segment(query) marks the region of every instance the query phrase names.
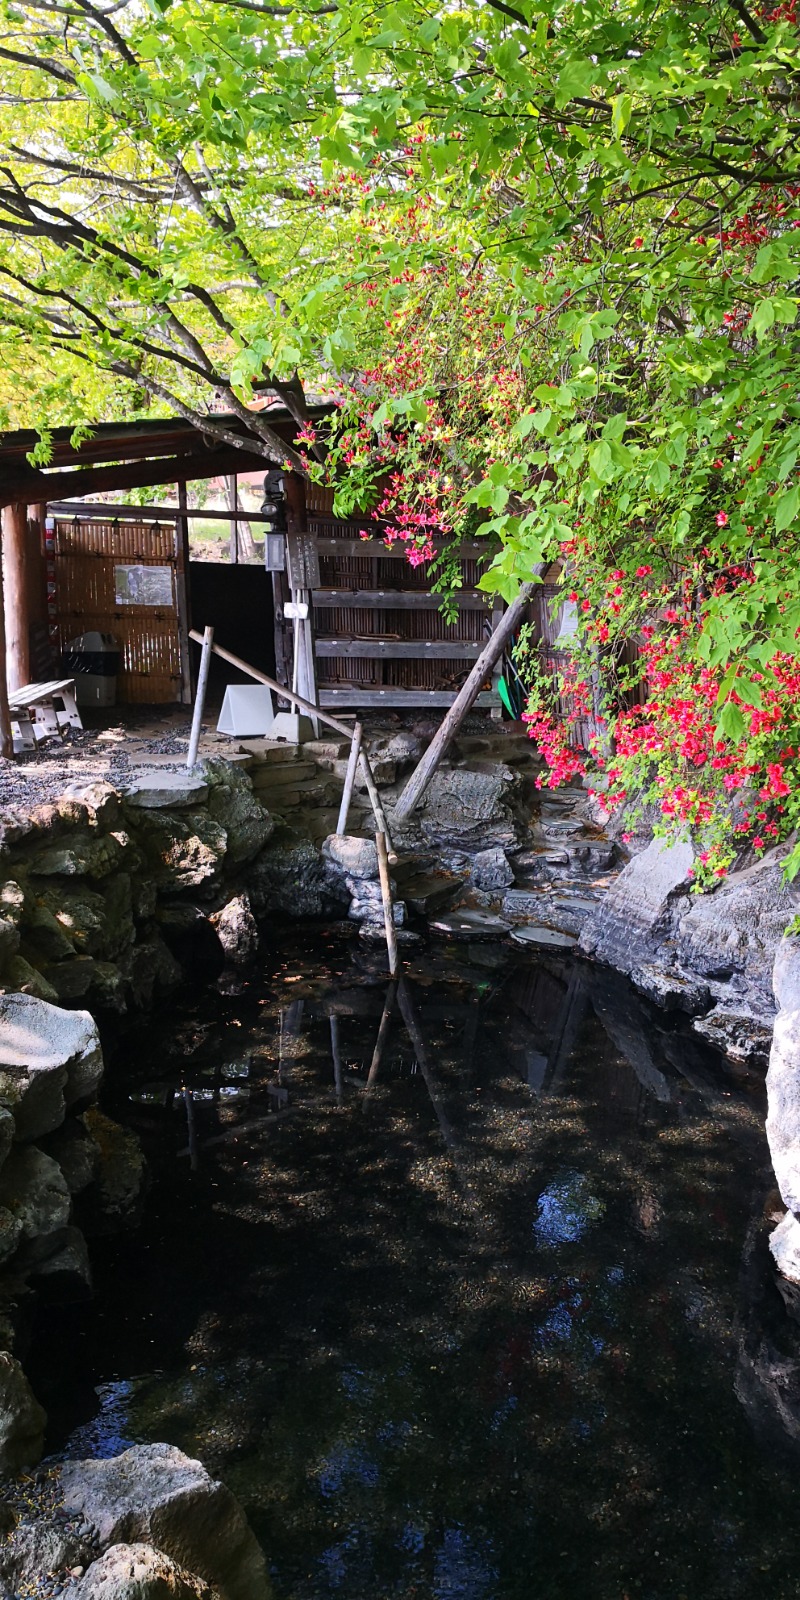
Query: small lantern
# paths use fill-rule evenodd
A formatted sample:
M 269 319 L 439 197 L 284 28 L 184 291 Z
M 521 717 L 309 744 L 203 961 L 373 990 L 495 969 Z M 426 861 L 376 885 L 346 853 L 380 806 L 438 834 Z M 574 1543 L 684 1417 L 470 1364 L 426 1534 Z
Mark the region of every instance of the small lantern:
M 287 526 L 285 493 L 283 475 L 279 468 L 267 470 L 264 481 L 264 498 L 261 508 L 262 515 L 266 520 L 264 527 L 264 554 L 266 570 L 274 572 L 284 571 L 286 562 L 286 542 L 285 538 Z

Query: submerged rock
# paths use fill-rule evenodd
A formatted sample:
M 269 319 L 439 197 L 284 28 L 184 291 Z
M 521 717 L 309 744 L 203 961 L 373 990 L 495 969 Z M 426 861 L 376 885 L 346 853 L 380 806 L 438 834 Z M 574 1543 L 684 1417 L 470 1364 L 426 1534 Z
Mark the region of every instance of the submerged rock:
M 168 1444 L 137 1445 L 114 1459 L 66 1463 L 62 1470 L 62 1485 L 66 1510 L 80 1513 L 102 1545 L 137 1542 L 148 1543 L 212 1585 L 223 1600 L 270 1600 L 264 1556 L 237 1501 L 224 1484 L 212 1479 L 201 1463 Z
M 92 1233 L 114 1232 L 134 1226 L 139 1219 L 147 1171 L 146 1161 L 137 1137 L 93 1107 L 85 1113 L 86 1126 L 98 1149 L 97 1174 L 93 1185 L 85 1191 L 81 1219 Z
M 745 1064 L 766 1062 L 770 1051 L 772 1028 L 750 1012 L 733 1010 L 719 1005 L 703 1017 L 695 1017 L 692 1023 L 692 1029 L 714 1047 L 736 1062 Z
M 0 1203 L 19 1224 L 19 1247 L 24 1249 L 26 1264 L 43 1259 L 55 1249 L 62 1230 L 66 1228 L 70 1216 L 71 1198 L 65 1179 L 57 1162 L 33 1145 L 15 1146 L 0 1172 Z
M 257 925 L 252 911 L 249 893 L 243 892 L 230 900 L 222 910 L 212 915 L 209 920 L 214 927 L 227 960 L 235 964 L 243 964 L 251 960 L 258 950 L 259 938 Z

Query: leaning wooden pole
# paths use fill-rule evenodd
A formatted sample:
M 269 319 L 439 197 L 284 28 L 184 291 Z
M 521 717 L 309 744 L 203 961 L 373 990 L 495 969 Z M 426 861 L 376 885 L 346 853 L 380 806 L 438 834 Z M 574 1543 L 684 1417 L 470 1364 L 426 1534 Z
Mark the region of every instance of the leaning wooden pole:
M 202 650 L 187 758 L 187 768 L 192 769 L 197 762 L 205 700 L 213 647 L 214 628 L 206 625 L 202 642 Z
M 357 721 L 354 727 L 345 779 L 336 831 L 339 836 L 345 834 L 359 759 L 362 735 L 362 722 Z
M 513 603 L 505 612 L 449 710 L 440 727 L 408 781 L 394 809 L 394 822 L 402 822 L 410 816 L 422 798 L 451 742 L 473 704 L 486 678 L 491 672 L 508 642 L 524 619 L 525 611 L 535 589 L 534 583 L 526 583 Z
M 388 852 L 386 835 L 380 831 L 375 835 L 381 889 L 390 977 L 397 977 L 399 965 L 397 941 L 394 923 L 394 909 L 392 899 Z

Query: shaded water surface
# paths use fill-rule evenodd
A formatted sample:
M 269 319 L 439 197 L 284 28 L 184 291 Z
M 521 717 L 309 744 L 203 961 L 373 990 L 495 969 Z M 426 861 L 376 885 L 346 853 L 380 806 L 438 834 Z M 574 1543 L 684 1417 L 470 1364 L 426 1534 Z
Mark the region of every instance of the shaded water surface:
M 439 944 L 416 956 L 393 1009 L 383 1058 L 369 1071 L 388 988 L 379 963 L 336 930 L 276 936 L 258 977 L 176 1006 L 158 1022 L 132 1026 L 114 1052 L 108 1110 L 139 1129 L 154 1178 L 143 1229 L 130 1239 L 95 1241 L 95 1303 L 59 1314 L 57 1379 L 51 1320 L 37 1338 L 38 1386 L 52 1415 L 54 1449 L 112 1454 L 132 1442 L 165 1439 L 202 1458 L 240 1497 L 269 1556 L 277 1600 L 574 1600 L 580 1597 L 788 1597 L 800 1593 L 799 1468 L 763 1437 L 742 1404 L 741 1332 L 750 1314 L 743 1260 L 764 1202 L 766 1158 L 759 1087 L 701 1051 L 689 1032 L 672 1031 L 609 976 L 477 945 L 458 951 Z

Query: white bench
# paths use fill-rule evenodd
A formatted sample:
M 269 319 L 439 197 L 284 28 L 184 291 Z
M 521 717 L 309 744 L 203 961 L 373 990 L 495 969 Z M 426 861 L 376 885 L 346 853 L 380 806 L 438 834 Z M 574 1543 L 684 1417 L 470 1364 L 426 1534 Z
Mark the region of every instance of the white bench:
M 35 748 L 36 743 L 69 727 L 83 728 L 76 702 L 74 678 L 26 685 L 9 695 L 9 710 L 15 751 L 22 751 Z

